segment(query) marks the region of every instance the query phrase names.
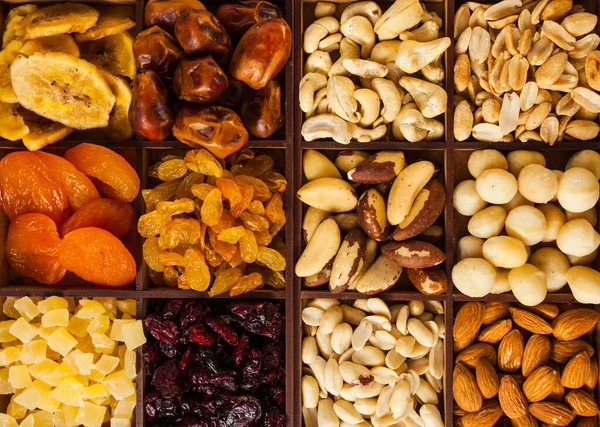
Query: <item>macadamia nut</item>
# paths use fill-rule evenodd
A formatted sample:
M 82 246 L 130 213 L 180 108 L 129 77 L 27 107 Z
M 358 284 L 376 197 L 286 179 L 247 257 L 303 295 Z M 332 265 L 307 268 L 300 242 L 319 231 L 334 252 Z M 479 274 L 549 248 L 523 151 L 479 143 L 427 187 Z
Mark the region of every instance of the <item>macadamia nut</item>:
M 565 286 L 567 282 L 567 272 L 570 268 L 570 264 L 567 258 L 562 252 L 555 248 L 546 247 L 539 249 L 532 254 L 529 260 L 530 263 L 538 268 L 546 274 L 547 288 L 548 292 L 556 292 Z
M 490 263 L 483 259 L 479 258 L 465 258 L 456 264 L 452 271 L 452 280 L 457 289 L 464 294 L 471 297 L 482 297 L 490 293 L 495 284 L 496 270 Z
M 566 210 L 573 212 L 583 212 L 595 206 L 598 201 L 600 193 L 600 188 L 596 176 L 588 170 L 580 167 L 574 167 L 567 170 L 560 179 L 557 195 L 560 205 Z
M 517 192 L 511 201 L 505 204 L 500 205 L 507 211 L 505 212 L 509 212 L 516 207 L 525 205 L 528 206 L 533 206 L 534 204 L 533 202 L 527 199 L 518 191 Z
M 568 254 L 565 254 L 571 265 L 572 266 L 576 266 L 589 264 L 590 263 L 596 259 L 598 255 L 598 249 L 597 249 L 590 254 L 582 257 L 580 257 Z
M 507 236 L 497 236 L 489 239 L 482 245 L 482 251 L 484 258 L 496 267 L 507 268 L 516 268 L 522 266 L 527 262 L 528 256 L 527 250 L 522 241 L 516 238 Z
M 493 294 L 499 294 L 511 291 L 510 290 L 510 286 L 508 282 L 508 274 L 510 270 L 500 268 L 496 268 L 496 278 L 494 286 L 491 292 Z
M 564 224 L 559 230 L 556 241 L 558 247 L 563 253 L 581 257 L 588 255 L 598 248 L 600 244 L 600 236 L 589 222 L 584 219 L 575 219 Z
M 578 213 L 567 211 L 565 213 L 567 220 L 577 219 L 581 218 L 587 220 L 591 225 L 595 227 L 597 223 L 597 211 L 595 207 L 582 212 Z
M 468 169 L 471 175 L 476 178 L 484 171 L 490 169 L 499 169 L 508 170 L 508 162 L 505 156 L 500 151 L 492 149 L 488 149 L 484 150 L 479 150 L 475 151 L 469 156 L 468 163 Z
M 508 168 L 510 173 L 517 177 L 523 168 L 528 165 L 533 164 L 537 164 L 542 166 L 546 166 L 545 158 L 542 153 L 536 151 L 524 150 L 516 150 L 511 152 L 507 154 Z
M 547 222 L 543 213 L 537 208 L 529 206 L 519 206 L 512 210 L 507 216 L 505 224 L 506 230 L 508 235 L 520 239 L 526 246 L 532 246 L 542 241 L 546 234 L 547 228 Z
M 468 227 L 468 231 L 473 236 L 486 239 L 490 237 L 497 236 L 502 231 L 507 215 L 506 211 L 501 206 L 490 206 L 478 212 L 469 220 Z
M 485 202 L 496 204 L 502 204 L 510 202 L 516 194 L 518 189 L 517 179 L 507 171 L 495 168 L 497 169 L 489 169 L 481 173 L 476 180 L 476 188 L 479 195 Z
M 458 242 L 457 247 L 457 258 L 459 261 L 466 258 L 483 258 L 482 247 L 484 240 L 473 236 L 463 236 Z
M 569 269 L 567 273 L 567 281 L 576 300 L 582 303 L 589 304 L 600 304 L 600 272 L 590 268 L 581 266 L 576 266 Z
M 537 209 L 539 209 L 544 215 L 546 220 L 547 226 L 546 233 L 542 241 L 545 242 L 551 242 L 556 240 L 556 237 L 560 228 L 567 220 L 564 213 L 556 206 L 552 204 L 546 204 L 542 205 L 538 205 Z
M 531 264 L 525 264 L 522 266 L 511 270 L 508 275 L 508 279 L 511 290 L 519 302 L 527 306 L 534 306 L 541 303 L 544 299 L 547 293 L 546 276 L 544 272 Z
M 584 168 L 590 171 L 595 175 L 598 180 L 600 180 L 600 155 L 598 152 L 591 150 L 583 150 L 574 154 L 569 160 L 567 164 L 565 169 L 570 169 L 574 167 L 579 167 Z
M 524 167 L 518 175 L 518 182 L 519 192 L 527 199 L 533 202 L 542 204 L 551 201 L 555 196 L 558 190 L 558 180 L 555 174 L 550 170 L 538 164 L 531 164 Z
M 476 189 L 476 182 L 473 180 L 465 180 L 457 185 L 454 191 L 453 198 L 454 206 L 458 213 L 465 216 L 472 216 L 487 206 L 487 202 L 482 199 Z

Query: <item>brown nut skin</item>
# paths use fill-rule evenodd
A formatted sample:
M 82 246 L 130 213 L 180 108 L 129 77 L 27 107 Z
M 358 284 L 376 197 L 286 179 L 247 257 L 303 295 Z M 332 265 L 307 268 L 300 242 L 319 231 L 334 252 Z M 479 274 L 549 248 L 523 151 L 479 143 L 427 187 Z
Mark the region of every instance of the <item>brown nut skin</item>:
M 183 55 L 183 51 L 179 47 L 175 38 L 158 26 L 154 26 L 136 35 L 133 45 L 133 49 L 134 55 L 138 69 L 144 71 L 150 70 L 155 72 L 160 76 L 171 76 Z
M 420 209 L 414 217 L 410 217 L 397 226 L 393 233 L 393 240 L 400 241 L 410 239 L 420 234 L 432 225 L 440 216 L 445 206 L 446 197 L 446 193 L 444 188 L 440 181 L 433 179 L 422 189 L 423 196 L 420 200 L 424 200 Z
M 188 105 L 181 109 L 177 115 L 173 132 L 174 136 L 180 141 L 192 147 L 204 147 L 217 157 L 223 158 L 238 151 L 245 146 L 248 140 L 248 133 L 238 115 L 233 111 L 227 108 L 219 106 L 207 106 L 207 107 Z
M 214 14 L 204 10 L 187 10 L 182 13 L 175 23 L 175 36 L 186 53 L 191 55 L 212 54 L 218 58 L 228 58 L 232 50 L 232 46 L 230 38 L 222 24 L 220 23 Z
M 283 18 L 274 18 L 259 23 L 250 28 L 241 38 L 234 52 L 230 66 L 230 74 L 235 78 L 244 82 L 254 89 L 259 89 L 263 87 L 279 73 L 288 60 L 291 50 L 292 36 L 290 28 Z
M 129 112 L 129 121 L 135 133 L 149 140 L 163 140 L 170 134 L 174 121 L 173 114 L 167 102 L 168 96 L 167 89 L 157 74 L 152 71 L 144 71 L 136 76 L 133 87 L 132 96 Z
M 233 3 L 225 3 L 220 5 L 217 10 L 217 17 L 226 29 L 229 34 L 233 36 L 238 36 L 243 34 L 255 24 L 263 21 L 267 19 L 278 18 L 282 17 L 282 12 L 280 8 L 273 4 L 266 1 L 258 0 L 243 0 Z
M 177 97 L 182 100 L 203 104 L 215 101 L 228 87 L 228 80 L 226 75 L 210 54 L 209 56 L 200 59 L 190 60 L 182 60 L 176 68 L 173 78 L 173 89 Z
M 267 138 L 283 126 L 284 120 L 284 115 L 281 96 L 281 87 L 278 81 L 272 80 L 264 87 L 256 91 L 250 90 L 246 91 L 240 110 L 240 116 L 250 134 L 258 138 Z
M 239 106 L 242 100 L 247 89 L 247 85 L 244 83 L 228 75 L 229 84 L 227 88 L 221 95 L 217 101 L 222 106 L 233 109 Z
M 174 33 L 174 27 L 176 21 L 183 11 L 188 10 L 206 10 L 206 7 L 199 0 L 149 0 L 145 7 L 144 26 L 148 28 L 155 25 L 172 34 Z

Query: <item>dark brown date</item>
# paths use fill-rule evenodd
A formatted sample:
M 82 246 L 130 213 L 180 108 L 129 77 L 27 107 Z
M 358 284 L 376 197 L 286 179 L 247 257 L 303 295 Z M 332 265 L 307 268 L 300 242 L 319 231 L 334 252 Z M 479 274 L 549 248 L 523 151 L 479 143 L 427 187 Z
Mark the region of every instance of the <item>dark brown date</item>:
M 228 78 L 221 68 L 215 61 L 211 55 L 203 58 L 194 60 L 182 60 L 177 67 L 173 80 L 173 89 L 178 98 L 187 101 L 204 104 L 213 102 L 228 88 Z
M 144 21 L 146 28 L 156 25 L 168 32 L 173 34 L 176 21 L 182 12 L 186 10 L 206 10 L 206 7 L 199 0 L 149 0 L 145 8 L 145 14 Z
M 244 124 L 251 135 L 260 138 L 267 138 L 283 126 L 284 120 L 281 93 L 281 86 L 277 80 L 272 80 L 264 87 L 256 91 L 252 90 L 248 90 L 245 95 L 240 110 L 240 115 Z
M 171 76 L 183 55 L 183 51 L 179 47 L 175 38 L 158 26 L 153 26 L 137 35 L 133 44 L 133 50 L 138 69 L 145 71 L 150 70 L 155 72 L 160 76 Z
M 228 87 L 221 95 L 217 101 L 221 105 L 230 108 L 234 108 L 238 106 L 242 100 L 244 93 L 247 88 L 246 84 L 240 81 L 229 76 L 229 83 Z
M 226 29 L 229 34 L 237 36 L 244 33 L 256 23 L 269 19 L 282 17 L 282 12 L 280 8 L 269 2 L 261 0 L 242 0 L 238 2 L 221 4 L 217 10 L 217 17 Z
M 230 67 L 230 73 L 233 77 L 246 83 L 255 90 L 263 87 L 279 73 L 287 61 L 290 54 L 292 38 L 291 31 L 285 20 L 281 18 L 274 18 L 259 23 L 250 28 L 242 37 L 234 52 Z
M 167 100 L 168 94 L 167 89 L 157 74 L 152 71 L 144 71 L 137 75 L 134 81 L 132 95 L 132 99 L 129 111 L 129 121 L 135 133 L 149 140 L 164 140 L 170 133 L 174 123 L 173 115 L 168 105 Z
M 192 147 L 204 147 L 220 159 L 238 151 L 245 146 L 248 140 L 248 133 L 238 115 L 233 111 L 227 108 L 219 106 L 207 106 L 207 107 L 187 105 L 178 112 L 173 130 L 174 136 L 180 141 Z
M 213 14 L 207 11 L 190 10 L 182 13 L 175 25 L 175 35 L 184 51 L 188 54 L 212 54 L 219 58 L 223 58 L 228 57 L 231 53 L 232 48 L 231 41 L 224 27 Z

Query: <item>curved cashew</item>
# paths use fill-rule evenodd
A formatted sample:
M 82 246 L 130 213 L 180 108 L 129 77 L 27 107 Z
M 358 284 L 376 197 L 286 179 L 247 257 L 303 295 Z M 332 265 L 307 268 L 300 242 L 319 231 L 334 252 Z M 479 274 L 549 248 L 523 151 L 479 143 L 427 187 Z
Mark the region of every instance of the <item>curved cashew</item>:
M 375 25 L 376 21 L 382 16 L 382 11 L 380 7 L 376 2 L 372 1 L 362 1 L 351 4 L 345 8 L 341 16 L 340 23 L 343 24 L 349 19 L 355 16 L 363 16 L 367 18 L 371 23 L 371 24 Z
M 304 42 L 303 47 L 305 52 L 310 54 L 318 49 L 320 41 L 329 35 L 338 32 L 340 28 L 339 22 L 333 16 L 327 16 L 318 19 L 311 24 L 305 31 L 304 36 Z
M 343 119 L 353 123 L 358 123 L 361 117 L 359 112 L 357 111 L 358 107 L 357 101 L 353 95 L 355 88 L 354 83 L 349 78 L 341 76 L 332 76 L 327 83 L 327 98 L 332 111 Z
M 386 78 L 392 81 L 398 88 L 399 86 L 399 80 L 402 76 L 407 75 L 394 63 L 396 62 L 390 61 L 392 62 L 387 62 L 385 65 L 388 70 L 388 74 L 387 74 Z
M 425 139 L 428 141 L 434 141 L 439 139 L 443 137 L 444 133 L 444 125 L 439 121 L 435 119 L 431 119 L 425 118 L 425 128 L 428 132 Z
M 354 75 L 365 78 L 385 77 L 388 73 L 388 69 L 383 65 L 376 62 L 362 59 L 344 59 L 343 64 L 344 68 Z
M 399 48 L 396 63 L 404 72 L 412 74 L 417 72 L 443 54 L 450 45 L 452 40 L 448 37 L 444 37 L 433 41 L 423 43 L 413 40 L 409 40 L 402 42 Z
M 440 27 L 442 26 L 442 20 L 439 16 L 435 11 L 428 11 L 425 5 L 425 3 L 422 3 L 423 11 L 422 19 L 421 17 L 422 22 L 429 22 L 433 21 L 434 22 Z
M 328 52 L 317 50 L 310 54 L 306 60 L 304 68 L 304 73 L 309 73 L 316 72 L 327 76 L 332 66 L 332 61 L 330 56 Z
M 375 128 L 371 129 L 367 129 L 359 127 L 354 125 L 351 131 L 351 137 L 359 142 L 369 142 L 381 139 L 386 135 L 387 131 L 387 126 L 381 125 Z
M 380 40 L 388 40 L 397 38 L 399 34 L 414 27 L 420 23 L 424 13 L 424 10 L 418 0 L 398 0 L 390 6 L 375 24 L 374 29 Z
M 311 111 L 307 112 L 306 111 L 305 117 L 306 119 L 320 113 L 319 112 L 318 113 L 320 104 L 324 101 L 326 105 L 327 103 L 327 97 L 326 99 L 327 93 L 327 89 L 328 88 L 324 87 L 317 92 L 314 98 L 313 107 Z
M 375 35 L 373 27 L 368 19 L 363 16 L 354 16 L 342 24 L 340 30 L 344 36 L 359 44 L 361 47 L 361 58 L 368 58 L 375 43 Z
M 349 144 L 352 136 L 347 123 L 341 118 L 333 114 L 321 114 L 307 119 L 303 124 L 301 133 L 305 141 L 311 141 L 326 138 L 331 138 L 335 141 L 341 144 Z
M 397 40 L 388 40 L 377 43 L 373 48 L 371 52 L 370 60 L 383 64 L 395 61 L 398 55 L 398 52 L 401 42 Z
M 319 90 L 327 86 L 327 78 L 322 74 L 313 72 L 305 75 L 300 82 L 299 87 L 299 101 L 301 110 L 306 113 L 312 111 L 314 103 L 314 93 Z
M 336 11 L 336 6 L 334 3 L 326 2 L 317 2 L 314 13 L 315 18 L 319 19 L 320 18 L 334 15 Z
M 439 38 L 440 31 L 440 26 L 434 21 L 428 21 L 423 23 L 420 27 L 415 29 L 411 31 L 405 31 L 400 34 L 400 40 L 404 41 L 409 40 L 414 40 L 420 42 L 427 42 L 432 41 Z
M 319 49 L 325 51 L 330 52 L 334 50 L 339 50 L 339 44 L 343 37 L 342 33 L 337 33 L 331 34 L 319 42 Z
M 412 77 L 405 76 L 400 79 L 400 85 L 409 92 L 415 101 L 424 117 L 431 118 L 438 116 L 446 111 L 447 103 L 447 95 L 444 89 L 432 83 Z
M 383 103 L 383 107 L 381 110 L 381 115 L 383 118 L 384 123 L 391 123 L 396 117 L 400 111 L 401 105 L 401 98 L 399 90 L 393 82 L 387 79 L 381 78 L 374 78 L 372 81 L 372 88 L 378 95 Z
M 443 81 L 445 77 L 445 74 L 440 55 L 436 60 L 422 68 L 421 72 L 425 78 L 429 81 L 433 83 L 439 83 Z
M 354 97 L 357 101 L 359 105 L 359 110 L 362 116 L 358 124 L 363 127 L 371 126 L 375 120 L 379 117 L 380 111 L 380 98 L 375 91 L 368 89 L 362 88 L 354 91 Z
M 343 59 L 360 59 L 360 48 L 358 44 L 345 36 L 340 43 L 340 57 L 332 66 L 328 74 L 330 76 L 341 75 L 346 76 L 350 74 L 343 65 Z
M 327 114 L 332 113 L 331 109 L 329 107 L 329 103 L 326 96 L 324 98 L 319 101 L 316 111 L 317 114 Z
M 395 138 L 399 140 L 407 140 L 410 142 L 422 142 L 427 136 L 428 131 L 424 128 L 426 127 L 425 119 L 417 109 L 416 104 L 410 103 L 402 107 L 400 112 L 392 123 L 392 133 Z

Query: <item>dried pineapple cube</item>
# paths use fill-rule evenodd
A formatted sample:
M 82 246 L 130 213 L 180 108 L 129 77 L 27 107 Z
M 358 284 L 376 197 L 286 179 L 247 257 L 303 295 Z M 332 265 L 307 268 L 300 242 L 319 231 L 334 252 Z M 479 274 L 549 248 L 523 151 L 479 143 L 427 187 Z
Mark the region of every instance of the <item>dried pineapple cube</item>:
M 110 320 L 108 316 L 104 315 L 99 315 L 90 322 L 87 329 L 88 334 L 92 335 L 96 333 L 100 334 L 104 334 L 109 329 L 110 325 Z
M 0 321 L 0 343 L 5 343 L 13 341 L 16 339 L 9 331 L 12 326 L 15 322 L 14 320 L 9 320 L 5 321 Z
M 83 399 L 86 400 L 96 401 L 99 400 L 103 401 L 109 397 L 109 393 L 103 385 L 97 383 L 84 388 L 82 395 Z
M 119 310 L 124 313 L 133 316 L 137 315 L 136 314 L 136 300 L 134 299 L 127 299 L 123 300 L 117 300 L 116 304 Z
M 52 310 L 63 309 L 67 309 L 68 311 L 69 306 L 68 301 L 64 298 L 55 296 L 51 296 L 42 300 L 38 304 L 38 308 L 42 314 L 45 314 Z
M 43 393 L 38 403 L 38 408 L 45 411 L 52 412 L 56 412 L 62 404 L 52 397 L 50 390 Z
M 82 394 L 84 387 L 76 378 L 71 376 L 64 379 L 52 392 L 52 397 L 62 403 L 66 405 L 75 406 L 79 407 L 83 405 L 83 401 Z
M 9 382 L 13 388 L 18 389 L 29 387 L 32 383 L 31 377 L 29 373 L 28 367 L 25 365 L 16 365 L 9 368 Z
M 79 424 L 88 427 L 101 427 L 103 422 L 106 411 L 106 407 L 97 405 L 89 402 L 85 402 L 83 406 L 79 410 L 75 418 L 75 422 Z
M 8 317 L 12 319 L 16 319 L 21 316 L 20 315 L 16 309 L 14 307 L 14 302 L 19 298 L 10 296 L 5 298 L 5 300 L 3 304 L 3 313 Z
M 58 352 L 64 357 L 77 345 L 78 341 L 69 333 L 65 327 L 61 327 L 51 334 L 47 341 L 49 347 L 53 350 Z
M 135 388 L 132 382 L 125 374 L 124 370 L 120 370 L 105 377 L 101 382 L 113 397 L 117 399 L 123 399 L 127 397 L 131 396 L 135 394 Z
M 118 357 L 113 356 L 104 354 L 100 358 L 96 364 L 95 363 L 94 369 L 106 375 L 114 371 L 119 364 L 120 361 Z
M 19 425 L 19 427 L 34 427 L 35 425 L 35 419 L 33 416 L 33 414 L 29 414 Z
M 133 414 L 136 404 L 136 396 L 132 395 L 124 399 L 119 400 L 116 405 L 113 411 L 113 416 L 119 418 L 123 418 L 130 419 Z
M 79 407 L 75 407 L 67 405 L 63 406 L 63 411 L 65 422 L 67 426 L 75 426 L 79 425 L 79 424 L 75 422 L 75 417 L 76 417 L 79 410 Z
M 123 326 L 122 330 L 124 337 L 124 341 L 126 345 L 128 350 L 133 350 L 142 345 L 146 343 L 146 338 L 143 329 L 142 320 L 136 320 L 135 322 L 127 324 Z
M 0 369 L 0 395 L 14 394 L 15 390 L 12 386 L 9 381 L 9 372 L 10 368 L 4 368 Z
M 85 353 L 95 353 L 95 348 L 93 344 L 92 339 L 89 335 L 86 335 L 85 337 L 79 340 L 79 342 L 76 347 L 79 350 Z
M 46 379 L 50 378 L 53 372 L 57 369 L 59 365 L 55 362 L 49 359 L 46 359 L 29 367 L 29 371 L 32 376 L 36 379 L 41 380 L 47 383 Z
M 55 427 L 67 427 L 66 420 L 65 422 L 64 412 L 60 410 L 58 410 L 52 414 L 52 418 L 54 426 Z
M 59 385 L 63 380 L 71 376 L 74 376 L 75 374 L 68 366 L 65 362 L 59 364 L 59 365 L 50 375 L 44 382 L 45 382 L 55 387 Z
M 110 334 L 110 338 L 114 340 L 123 342 L 124 341 L 124 337 L 122 329 L 124 325 L 131 323 L 132 323 L 136 320 L 130 319 L 115 319 L 113 322 Z
M 129 419 L 112 417 L 110 421 L 110 427 L 130 427 L 131 423 Z
M 47 340 L 52 333 L 58 329 L 58 327 L 45 327 L 41 326 L 38 330 L 38 334 L 42 339 Z
M 74 316 L 69 320 L 69 323 L 67 329 L 70 333 L 80 338 L 86 337 L 87 333 L 87 329 L 92 320 L 88 319 L 84 319 Z
M 31 341 L 34 337 L 38 335 L 38 328 L 34 326 L 29 323 L 22 317 L 14 322 L 10 328 L 9 331 L 12 335 L 24 343 Z
M 22 346 L 12 346 L 6 348 L 0 352 L 0 366 L 7 366 L 19 360 L 21 353 Z
M 29 410 L 36 409 L 41 400 L 44 396 L 46 392 L 50 391 L 50 386 L 39 380 L 35 380 L 31 386 L 27 388 L 22 392 L 15 398 L 15 402 L 23 406 Z
M 112 297 L 95 297 L 94 300 L 98 302 L 104 306 L 106 310 L 106 314 L 112 319 L 114 319 L 117 313 L 117 310 L 116 299 Z
M 40 313 L 40 311 L 36 304 L 29 297 L 25 296 L 25 297 L 20 298 L 14 302 L 14 307 L 25 320 L 30 321 L 37 317 Z
M 131 320 L 135 320 L 132 316 L 126 313 L 125 312 L 122 316 L 122 319 Z
M 104 334 L 95 333 L 91 334 L 92 342 L 96 351 L 106 354 L 112 354 L 116 346 L 116 342 Z
M 37 427 L 54 427 L 52 419 L 52 415 L 48 412 L 44 411 L 39 411 L 34 413 L 33 412 L 33 416 L 35 421 L 34 426 Z
M 128 378 L 133 379 L 136 377 L 136 352 L 127 350 L 123 358 L 123 365 L 125 373 Z
M 31 340 L 29 343 L 24 343 L 21 349 L 20 354 L 20 358 L 22 363 L 29 365 L 31 365 L 39 363 L 46 359 L 47 342 L 42 339 Z
M 15 402 L 15 399 L 17 395 L 13 395 L 11 398 L 10 402 L 7 407 L 6 411 L 6 415 L 7 414 L 13 417 L 18 420 L 19 419 L 23 419 L 27 414 L 27 408 L 26 408 L 19 404 Z
M 86 353 L 78 352 L 75 356 L 75 363 L 78 369 L 79 374 L 84 375 L 90 375 L 94 360 L 94 353 Z
M 0 427 L 18 427 L 18 424 L 15 418 L 9 415 L 0 413 Z
M 77 317 L 84 319 L 93 319 L 99 315 L 105 313 L 106 309 L 103 305 L 96 301 L 92 300 L 84 299 L 80 299 L 79 303 L 81 307 L 76 314 Z
M 64 327 L 68 326 L 69 322 L 69 311 L 65 307 L 60 309 L 51 310 L 42 315 L 41 321 L 43 327 Z

